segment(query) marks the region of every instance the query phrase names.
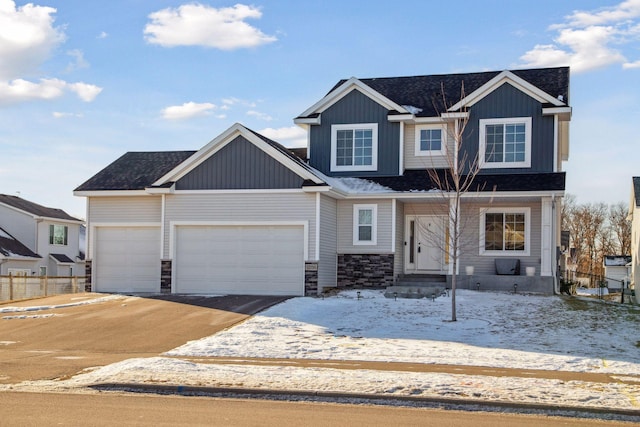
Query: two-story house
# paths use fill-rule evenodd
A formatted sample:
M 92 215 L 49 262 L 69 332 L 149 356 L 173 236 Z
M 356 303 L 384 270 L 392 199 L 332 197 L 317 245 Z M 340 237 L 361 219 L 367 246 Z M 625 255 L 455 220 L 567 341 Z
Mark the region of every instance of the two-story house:
M 84 260 L 80 257 L 79 234 L 83 221 L 69 215 L 61 209 L 46 207 L 16 196 L 0 194 L 0 275 L 19 275 L 64 276 L 83 275 Z
M 308 130 L 307 161 L 303 161 L 281 145 L 237 123 L 198 151 L 127 153 L 77 188 L 74 194 L 88 198 L 88 272 L 95 291 L 266 294 L 303 295 L 338 286 L 387 286 L 406 275 L 425 274 L 449 277 L 454 273 L 451 248 L 453 194 L 437 184 L 437 176 L 446 179 L 451 170 L 474 181 L 460 197 L 458 220 L 464 243 L 457 254 L 459 274 L 461 267 L 473 267 L 474 280 L 482 279 L 485 290 L 498 281 L 496 260 L 517 260 L 520 270 L 535 276 L 526 280 L 530 291 L 553 293 L 560 237 L 559 218 L 565 183 L 562 161 L 568 159 L 569 68 L 556 68 L 390 78 L 343 80 L 293 121 Z

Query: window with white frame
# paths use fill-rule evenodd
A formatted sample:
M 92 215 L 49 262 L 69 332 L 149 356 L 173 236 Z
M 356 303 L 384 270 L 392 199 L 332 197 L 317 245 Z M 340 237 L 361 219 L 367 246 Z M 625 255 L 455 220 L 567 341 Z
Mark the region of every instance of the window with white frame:
M 63 225 L 59 225 L 51 224 L 49 227 L 49 243 L 52 245 L 59 245 L 66 246 L 68 243 L 68 227 Z
M 531 117 L 523 117 L 521 118 L 513 118 L 483 119 L 479 120 L 480 148 L 480 166 L 486 168 L 500 168 L 531 167 Z
M 377 205 L 373 204 L 364 205 L 356 204 L 353 208 L 353 245 L 376 245 L 377 241 Z
M 416 125 L 415 130 L 415 156 L 445 155 L 446 139 L 446 125 L 442 124 L 431 124 L 427 125 Z
M 488 255 L 512 255 L 516 254 L 529 255 L 530 235 L 530 208 L 496 208 L 481 210 L 480 231 L 480 253 Z
M 47 267 L 45 266 L 40 266 L 39 269 L 39 275 L 42 276 L 47 276 Z
M 378 128 L 376 123 L 369 124 L 350 124 L 332 125 L 331 132 L 331 171 L 368 171 L 377 170 L 378 137 L 377 132 Z

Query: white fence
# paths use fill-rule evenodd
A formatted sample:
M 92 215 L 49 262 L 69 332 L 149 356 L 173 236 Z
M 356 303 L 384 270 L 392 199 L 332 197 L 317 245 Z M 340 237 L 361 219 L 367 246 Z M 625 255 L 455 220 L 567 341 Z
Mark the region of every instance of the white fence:
M 82 292 L 85 290 L 85 276 L 64 277 L 44 276 L 11 276 L 0 276 L 0 301 L 16 300 L 48 296 L 52 295 Z

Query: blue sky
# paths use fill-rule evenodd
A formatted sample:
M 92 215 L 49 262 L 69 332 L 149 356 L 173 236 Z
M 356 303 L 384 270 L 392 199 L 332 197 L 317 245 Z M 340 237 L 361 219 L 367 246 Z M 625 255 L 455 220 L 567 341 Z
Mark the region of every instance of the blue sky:
M 570 103 L 573 108 L 570 160 L 566 164 L 568 193 L 575 194 L 579 203 L 628 201 L 632 176 L 640 173 L 640 0 L 614 1 L 511 1 L 496 0 L 449 2 L 409 0 L 399 3 L 384 1 L 287 1 L 265 0 L 252 3 L 209 1 L 194 3 L 169 0 L 137 0 L 98 2 L 67 0 L 37 0 L 33 3 L 0 0 L 0 193 L 15 194 L 44 205 L 62 208 L 74 216 L 85 217 L 85 199 L 72 196 L 72 190 L 125 152 L 198 149 L 237 121 L 290 147 L 304 144 L 304 134 L 291 120 L 321 98 L 340 78 L 402 76 L 568 65 L 572 67 Z

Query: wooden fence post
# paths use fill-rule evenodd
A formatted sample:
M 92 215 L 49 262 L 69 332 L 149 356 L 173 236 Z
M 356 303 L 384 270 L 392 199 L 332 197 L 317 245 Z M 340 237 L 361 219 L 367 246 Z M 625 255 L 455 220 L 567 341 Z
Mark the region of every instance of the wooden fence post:
M 9 278 L 9 300 L 13 300 L 13 277 L 10 273 Z

